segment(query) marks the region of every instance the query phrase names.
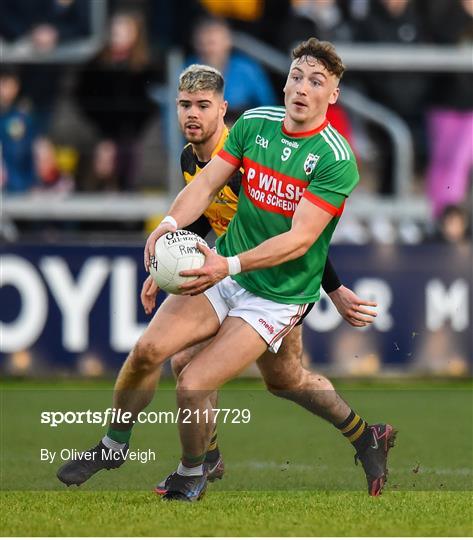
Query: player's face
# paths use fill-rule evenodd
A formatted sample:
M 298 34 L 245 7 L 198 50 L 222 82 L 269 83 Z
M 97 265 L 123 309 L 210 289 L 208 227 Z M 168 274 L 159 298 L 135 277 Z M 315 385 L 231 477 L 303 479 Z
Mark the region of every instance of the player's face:
M 192 93 L 185 91 L 180 91 L 177 100 L 177 109 L 179 126 L 187 141 L 196 144 L 203 144 L 213 136 L 219 128 L 223 122 L 227 106 L 227 102 L 218 93 L 211 91 L 200 91 Z
M 339 93 L 338 78 L 328 72 L 324 65 L 311 56 L 293 60 L 284 89 L 285 97 L 285 104 L 288 118 L 295 126 L 306 129 L 313 129 L 322 123 L 325 117 L 329 104 L 333 104 L 337 101 Z

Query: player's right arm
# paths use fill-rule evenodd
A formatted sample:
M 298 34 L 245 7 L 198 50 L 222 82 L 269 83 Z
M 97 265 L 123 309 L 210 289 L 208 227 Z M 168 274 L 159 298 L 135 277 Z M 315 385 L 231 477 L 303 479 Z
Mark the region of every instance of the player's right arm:
M 144 310 L 147 315 L 150 315 L 154 309 L 156 304 L 156 298 L 159 291 L 159 287 L 154 280 L 150 274 L 143 283 L 141 292 L 140 297 Z
M 369 300 L 358 297 L 356 293 L 342 284 L 333 266 L 329 257 L 327 257 L 322 278 L 322 286 L 324 290 L 328 295 L 342 317 L 351 325 L 357 327 L 364 327 L 372 323 L 377 313 L 367 307 L 377 307 L 377 303 Z
M 339 288 L 342 284 L 329 257 L 327 256 L 323 274 L 321 284 L 325 292 L 329 294 Z
M 166 221 L 161 223 L 149 236 L 146 243 L 144 253 L 144 260 L 145 268 L 148 272 L 151 258 L 154 257 L 155 248 L 155 244 L 158 238 L 167 232 L 174 231 L 178 228 L 183 228 L 192 223 L 200 217 L 208 207 L 218 192 L 226 183 L 228 179 L 235 171 L 239 165 L 232 164 L 216 155 L 194 180 L 183 189 L 178 195 L 171 206 L 168 215 L 176 222 L 177 228 L 173 223 Z
M 377 303 L 369 300 L 361 298 L 355 294 L 357 293 L 342 285 L 340 287 L 330 293 L 328 295 L 340 314 L 351 326 L 358 327 L 364 327 L 373 323 L 374 319 L 377 315 L 376 311 L 368 308 L 370 307 L 374 308 L 377 307 Z

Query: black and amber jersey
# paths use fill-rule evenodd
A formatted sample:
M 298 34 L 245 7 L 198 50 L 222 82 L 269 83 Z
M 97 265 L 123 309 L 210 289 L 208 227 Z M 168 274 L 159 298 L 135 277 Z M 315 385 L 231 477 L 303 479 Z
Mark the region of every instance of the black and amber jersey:
M 230 178 L 227 184 L 221 189 L 203 215 L 203 219 L 198 220 L 192 230 L 203 237 L 210 231 L 210 227 L 214 230 L 217 236 L 221 236 L 227 229 L 229 223 L 235 214 L 237 208 L 238 200 L 242 177 L 242 171 L 238 169 Z M 201 171 L 208 162 L 200 162 L 194 152 L 191 142 L 184 147 L 181 156 L 181 169 L 186 184 L 189 184 Z M 225 127 L 221 137 L 218 143 L 212 153 L 212 157 L 218 153 L 222 147 L 229 133 L 228 128 Z M 207 227 L 205 231 L 205 224 Z

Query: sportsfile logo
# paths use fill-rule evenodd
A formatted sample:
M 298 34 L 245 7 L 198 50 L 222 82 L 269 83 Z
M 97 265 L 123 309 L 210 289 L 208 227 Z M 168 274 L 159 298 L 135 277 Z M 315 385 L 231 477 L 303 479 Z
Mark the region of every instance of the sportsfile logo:
M 41 411 L 40 422 L 52 428 L 56 428 L 64 424 L 99 424 L 103 427 L 107 425 L 116 423 L 161 424 L 185 424 L 194 422 L 207 424 L 217 422 L 217 418 L 224 423 L 241 424 L 248 424 L 251 419 L 251 411 L 247 409 L 212 408 L 210 412 L 207 408 L 203 411 L 180 407 L 175 411 L 141 411 L 134 420 L 131 412 L 114 407 L 101 411 L 94 411 L 90 409 L 79 411 L 63 411 L 59 410 L 49 411 Z
M 268 331 L 271 335 L 274 334 L 274 327 L 265 321 L 264 319 L 260 318 L 258 322 L 262 324 Z

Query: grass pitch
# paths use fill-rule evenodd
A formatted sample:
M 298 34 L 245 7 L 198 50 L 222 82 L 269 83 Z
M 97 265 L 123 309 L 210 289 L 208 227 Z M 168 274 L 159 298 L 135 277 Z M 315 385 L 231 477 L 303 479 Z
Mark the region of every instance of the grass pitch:
M 40 448 L 58 451 L 63 448 L 85 449 L 93 446 L 105 430 L 96 425 L 63 425 L 53 428 L 40 423 L 41 412 L 47 410 L 77 411 L 106 409 L 110 404 L 111 383 L 43 382 L 4 382 L 1 387 L 0 535 L 9 536 L 280 536 L 376 536 L 383 535 L 468 536 L 473 534 L 473 437 L 473 418 L 471 382 L 414 382 L 340 383 L 337 387 L 354 408 L 370 422 L 388 421 L 399 429 L 398 441 L 390 456 L 390 476 L 384 495 L 376 500 L 367 496 L 362 468 L 353 465 L 353 450 L 334 428 L 291 403 L 272 397 L 255 381 L 236 381 L 222 391 L 219 406 L 227 408 L 247 408 L 252 412 L 249 424 L 219 423 L 219 439 L 226 463 L 225 480 L 210 485 L 206 497 L 197 504 L 164 503 L 151 492 L 152 487 L 175 467 L 179 454 L 176 424 L 136 425 L 132 440 L 133 449 L 154 449 L 158 459 L 147 463 L 129 462 L 118 470 L 100 472 L 80 488 L 66 488 L 55 479 L 55 472 L 61 462 L 57 457 L 52 464 L 40 460 Z M 164 382 L 149 410 L 176 410 L 173 385 Z

